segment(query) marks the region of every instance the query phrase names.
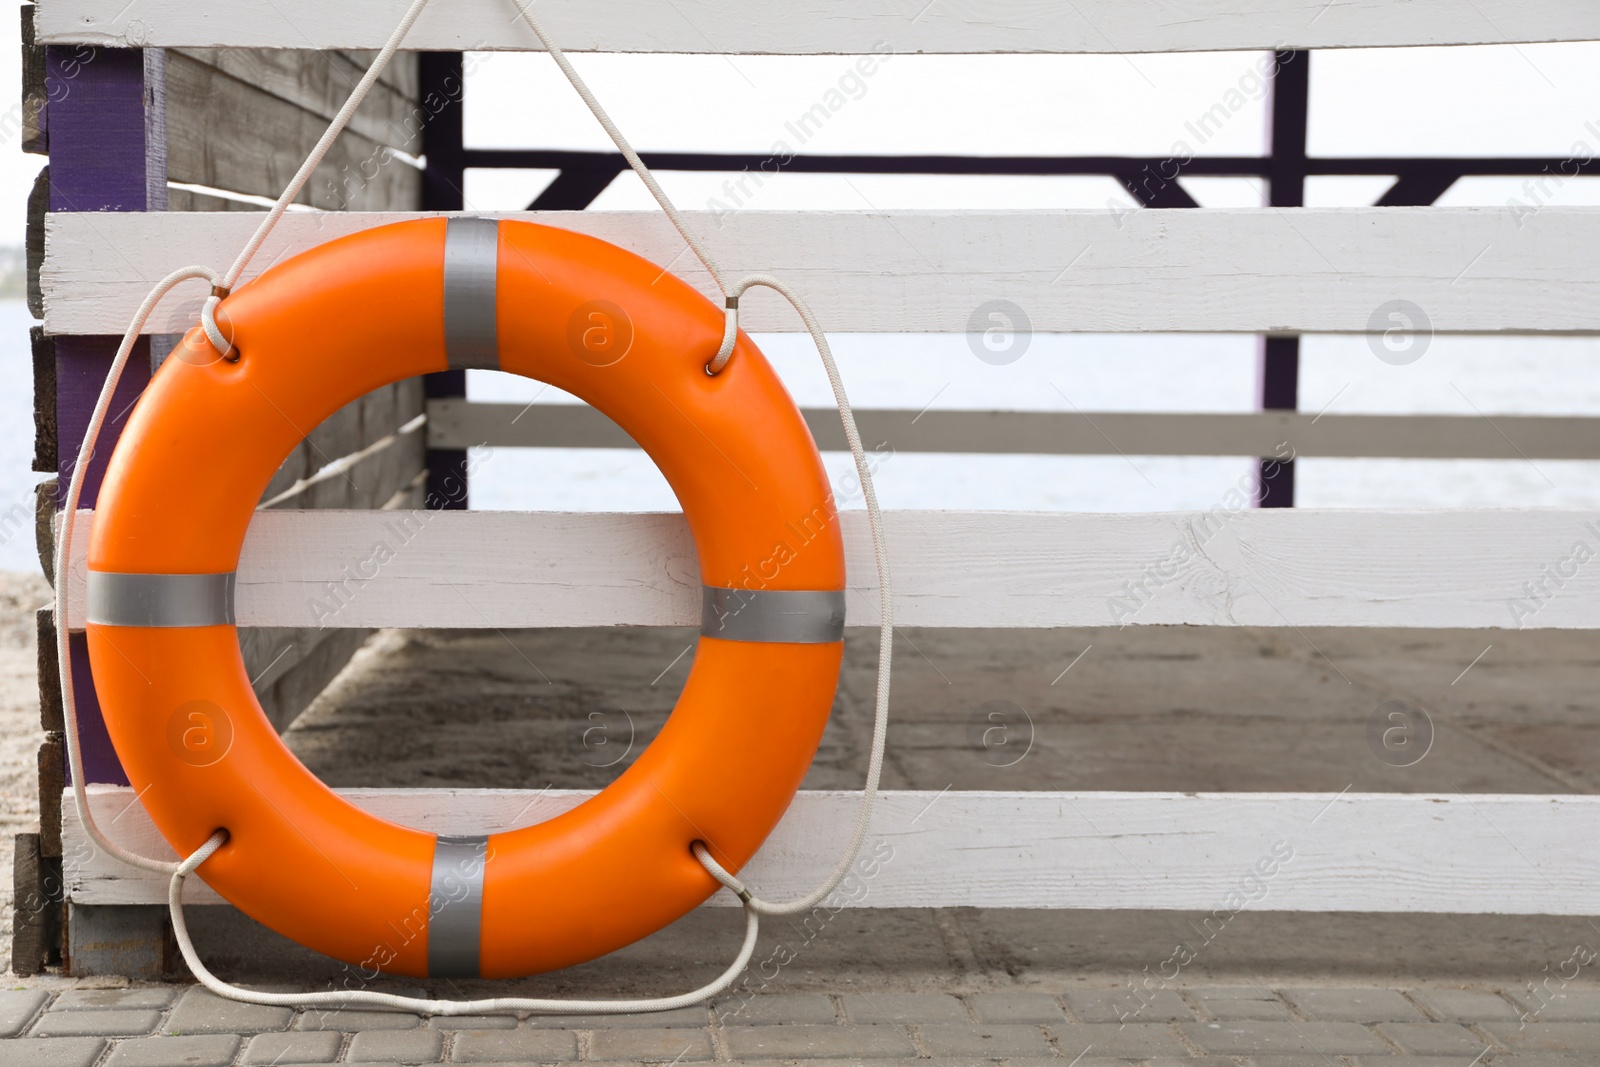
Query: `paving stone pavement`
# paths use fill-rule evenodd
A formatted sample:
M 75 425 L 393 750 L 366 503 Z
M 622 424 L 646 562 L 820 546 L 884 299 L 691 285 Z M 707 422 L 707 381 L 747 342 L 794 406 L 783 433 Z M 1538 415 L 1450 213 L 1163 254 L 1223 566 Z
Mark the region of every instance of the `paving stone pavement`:
M 192 986 L 153 983 L 116 988 L 75 988 L 60 982 L 0 991 L 0 1067 L 285 1067 L 296 1064 L 356 1063 L 404 1066 L 440 1063 L 522 1065 L 591 1062 L 612 1065 L 725 1063 L 838 1067 L 1235 1067 L 1589 1067 L 1600 1062 L 1600 993 L 1577 988 L 1541 998 L 1520 990 L 1492 986 L 1442 987 L 1183 985 L 1146 991 L 1085 985 L 1053 991 L 1034 988 L 957 994 L 934 992 L 794 992 L 725 999 L 706 1006 L 644 1016 L 440 1017 L 353 1010 L 300 1011 L 235 1004 Z

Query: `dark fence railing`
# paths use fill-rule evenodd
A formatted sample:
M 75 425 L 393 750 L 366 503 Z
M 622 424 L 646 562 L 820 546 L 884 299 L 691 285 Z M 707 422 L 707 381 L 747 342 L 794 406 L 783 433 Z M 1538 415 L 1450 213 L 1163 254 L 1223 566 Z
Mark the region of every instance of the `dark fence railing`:
M 1564 179 L 1600 171 L 1600 160 L 1577 157 L 1308 157 L 1309 57 L 1306 52 L 1278 52 L 1269 96 L 1271 140 L 1262 156 L 1001 156 L 643 152 L 640 157 L 651 169 L 663 171 L 840 174 L 1011 176 L 1103 175 L 1115 179 L 1142 207 L 1191 208 L 1199 205 L 1177 180 L 1183 177 L 1259 177 L 1265 180 L 1269 206 L 1303 207 L 1308 176 L 1394 176 L 1396 180 L 1375 206 L 1429 206 L 1464 176 L 1550 176 Z M 628 167 L 621 154 L 608 151 L 463 148 L 458 121 L 428 131 L 429 188 L 438 191 L 426 206 L 438 210 L 460 210 L 465 169 L 554 169 L 558 175 L 528 206 L 529 210 L 584 210 Z M 1262 410 L 1294 410 L 1298 402 L 1299 336 L 1263 337 L 1257 399 Z M 1256 499 L 1265 507 L 1294 506 L 1294 463 L 1262 459 Z M 425 78 L 460 77 L 459 54 L 441 53 L 423 68 Z M 430 395 L 459 395 L 464 386 L 453 380 L 430 385 Z M 463 470 L 464 454 L 452 453 L 435 461 L 440 469 Z

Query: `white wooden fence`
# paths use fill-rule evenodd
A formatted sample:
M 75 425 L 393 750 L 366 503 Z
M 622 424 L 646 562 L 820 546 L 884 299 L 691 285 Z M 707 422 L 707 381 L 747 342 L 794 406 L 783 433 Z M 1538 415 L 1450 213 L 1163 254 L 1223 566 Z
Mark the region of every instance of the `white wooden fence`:
M 1039 331 L 1366 332 L 1374 307 L 1397 297 L 1425 306 L 1437 331 L 1475 333 L 1600 333 L 1600 210 L 1376 208 L 1090 212 L 735 213 L 720 228 L 690 217 L 729 271 L 770 270 L 797 284 L 833 331 L 965 331 L 969 309 L 996 297 L 1021 303 Z M 1600 798 L 1570 796 L 956 793 L 887 795 L 874 830 L 897 854 L 861 904 L 1212 909 L 1277 848 L 1295 851 L 1252 906 L 1289 909 L 1595 914 L 1600 882 L 1583 846 L 1600 836 Z M 1516 612 L 1525 585 L 1583 541 L 1600 546 L 1595 514 L 1555 511 L 1329 512 L 1220 510 L 1154 515 L 903 513 L 887 516 L 902 623 L 915 626 L 1296 625 L 1600 628 L 1600 576 L 1583 572 L 1537 613 Z M 1256 0 L 888 3 L 883 0 L 704 0 L 685 11 L 646 0 L 542 0 L 540 12 L 570 50 L 756 53 L 864 53 L 889 38 L 898 52 L 1109 52 L 1401 46 L 1600 39 L 1600 6 L 1586 0 Z M 248 536 L 239 584 L 240 621 L 267 627 L 692 625 L 698 586 L 691 543 L 675 516 L 263 512 Z M 375 48 L 400 14 L 400 0 L 211 0 L 41 0 L 37 27 L 42 42 L 238 48 Z M 50 219 L 43 283 L 49 332 L 117 333 L 153 278 L 182 263 L 227 263 L 254 223 L 229 214 L 61 214 Z M 1261 416 L 1124 416 L 1125 451 L 1177 454 L 1268 454 L 1280 439 L 1311 455 L 1507 457 L 1505 434 L 1482 420 Z M 583 796 L 486 791 L 351 790 L 353 802 L 420 826 L 457 832 L 549 817 Z M 906 434 L 923 450 L 1097 451 L 1074 414 L 945 414 Z M 834 851 L 852 794 L 804 793 L 751 870 L 764 891 L 798 889 Z M 445 400 L 431 406 L 428 436 L 439 447 L 616 443 L 604 422 L 574 408 L 537 431 L 516 430 L 495 406 Z M 417 49 L 529 49 L 537 44 L 509 0 L 440 0 L 406 44 Z M 67 894 L 79 904 L 159 903 L 166 884 L 95 855 L 68 808 L 63 827 Z M 594 211 L 535 216 L 627 246 L 709 289 L 659 215 Z M 288 215 L 256 263 L 259 268 L 326 239 L 404 215 Z M 1600 458 L 1600 438 L 1587 420 L 1518 419 L 1515 436 L 1540 457 Z M 136 848 L 159 843 L 128 789 L 95 788 L 102 821 Z M 376 575 L 351 584 L 341 572 L 372 540 L 403 547 Z M 745 325 L 759 331 L 797 328 L 777 303 L 751 298 Z M 852 580 L 871 581 L 863 529 L 846 518 Z M 333 582 L 349 593 L 329 615 L 312 606 Z M 872 622 L 870 589 L 853 590 L 852 620 Z M 1131 582 L 1146 591 L 1131 613 L 1117 615 Z M 868 412 L 865 421 L 891 427 L 904 413 Z
M 945 53 L 1086 53 L 1366 47 L 1584 40 L 1600 38 L 1600 14 L 1588 0 L 1191 0 L 1083 0 L 1061 4 L 1024 0 L 917 0 L 699 0 L 691 5 L 655 4 L 641 0 L 544 0 L 538 12 L 563 49 L 573 51 L 764 54 L 867 53 L 888 35 L 906 43 L 898 51 Z M 199 8 L 186 0 L 42 0 L 39 34 L 46 42 L 155 46 L 378 49 L 404 9 L 392 0 L 276 0 L 272 3 L 226 0 Z M 537 38 L 515 12 L 529 0 L 453 0 L 424 12 L 405 46 L 432 50 L 538 50 Z
M 1435 331 L 1447 333 L 1569 333 L 1595 330 L 1600 299 L 1600 208 L 1547 208 L 1534 213 L 1508 208 L 1426 208 L 990 211 L 783 212 L 685 213 L 730 277 L 762 269 L 789 279 L 823 315 L 830 332 L 965 332 L 972 309 L 990 299 L 1005 298 L 1025 308 L 1034 330 L 1049 332 L 1366 332 L 1376 308 L 1394 298 L 1423 306 Z M 253 232 L 252 218 L 243 214 L 113 214 L 57 215 L 46 229 L 50 252 L 44 270 L 47 328 L 60 333 L 120 333 L 156 278 L 183 265 L 228 260 Z M 504 213 L 593 234 L 673 268 L 710 296 L 717 292 L 664 217 L 655 212 Z M 287 215 L 257 257 L 261 267 L 338 236 L 404 219 L 406 213 L 343 213 Z M 740 311 L 744 328 L 760 332 L 799 331 L 798 319 L 777 296 L 755 292 Z M 166 303 L 150 333 L 196 318 L 204 293 Z M 141 272 L 130 271 L 123 255 L 134 255 Z

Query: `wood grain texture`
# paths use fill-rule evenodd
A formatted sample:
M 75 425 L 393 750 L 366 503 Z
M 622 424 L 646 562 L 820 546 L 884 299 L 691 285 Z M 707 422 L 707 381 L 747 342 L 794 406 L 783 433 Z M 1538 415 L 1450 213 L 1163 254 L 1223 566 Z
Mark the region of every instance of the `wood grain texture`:
M 59 664 L 53 608 L 41 607 L 35 611 L 36 639 L 36 673 L 39 684 L 40 712 L 40 729 L 47 734 L 64 732 L 64 706 L 59 674 Z
M 47 163 L 36 176 L 26 203 L 25 259 L 27 274 L 27 305 L 33 318 L 43 318 L 43 298 L 40 276 L 45 254 L 45 221 L 49 210 L 50 192 L 50 167 Z
M 120 340 L 119 335 L 80 336 L 62 336 L 55 339 L 56 429 L 58 444 L 57 485 L 63 495 L 74 473 L 79 449 Z M 95 451 L 87 463 L 80 498 L 84 507 L 93 507 L 108 463 L 132 409 L 150 379 L 151 338 L 144 337 L 137 340 L 117 386 Z
M 328 118 L 187 54 L 169 53 L 166 71 L 168 109 L 167 148 L 167 180 L 275 198 L 288 183 L 326 128 Z M 384 148 L 387 142 L 346 130 L 307 183 L 298 201 L 328 210 L 404 209 L 421 205 L 421 172 Z M 324 61 L 312 55 L 300 61 L 306 72 L 319 70 Z
M 271 630 L 281 640 L 287 635 L 294 635 L 276 654 L 283 657 L 281 661 L 268 663 L 262 677 L 253 677 L 255 692 L 263 710 L 276 730 L 283 732 L 317 698 L 366 640 L 372 631 L 361 629 L 323 630 L 304 629 L 291 631 Z
M 329 122 L 343 105 L 352 89 L 365 73 L 375 54 L 295 49 L 173 49 L 168 51 L 169 80 L 176 57 L 191 60 L 311 113 Z M 388 145 L 414 155 L 421 155 L 421 129 L 415 114 L 418 91 L 416 55 L 404 53 L 396 55 L 350 120 L 347 129 L 374 143 Z
M 188 188 L 168 187 L 169 210 L 177 212 L 215 212 L 220 211 L 243 212 L 255 212 L 259 216 L 268 210 L 265 206 L 240 200 L 198 192 Z
M 1063 5 L 1036 0 L 945 0 L 931 7 L 880 0 L 807 0 L 797 3 L 702 0 L 687 6 L 637 0 L 546 0 L 537 10 L 561 46 L 569 51 L 780 53 L 860 53 L 886 42 L 898 52 L 1136 52 L 1490 43 L 1600 38 L 1600 13 L 1586 0 L 1414 0 L 1403 3 L 1369 0 L 1194 0 L 1181 4 L 1150 0 L 1091 0 Z M 39 0 L 38 37 L 49 43 L 84 42 L 98 45 L 377 48 L 390 33 L 403 8 L 389 0 L 281 0 L 267 5 L 244 0 L 217 0 L 200 11 L 183 0 Z M 510 4 L 497 0 L 459 0 L 425 10 L 404 47 L 431 50 L 538 49 L 538 41 Z
M 350 497 L 324 496 L 333 503 L 314 505 L 293 502 L 283 495 L 293 489 L 306 490 L 306 484 L 323 472 L 329 477 L 349 463 L 362 462 L 369 458 L 356 459 L 356 455 L 389 437 L 417 418 L 423 409 L 423 388 L 420 379 L 409 379 L 375 390 L 342 408 L 312 430 L 281 464 L 263 494 L 262 501 L 278 501 L 274 506 L 287 507 L 325 506 L 336 507 L 370 506 L 352 502 L 362 495 L 357 478 Z M 389 497 L 384 494 L 371 507 L 381 506 Z M 376 489 L 364 495 L 371 497 Z
M 390 433 L 357 451 L 341 457 L 263 501 L 261 507 L 269 509 L 379 509 L 425 468 L 425 437 L 423 428 L 419 423 L 397 433 Z
M 1002 299 L 1020 307 L 1035 332 L 1382 332 L 1395 326 L 1384 310 L 1397 299 L 1420 307 L 1432 331 L 1472 333 L 1600 331 L 1600 208 L 1547 208 L 1532 214 L 1507 208 L 1401 208 L 1076 211 L 757 212 L 688 216 L 731 277 L 758 270 L 779 275 L 804 295 L 828 331 L 965 333 L 986 303 Z M 188 263 L 228 263 L 256 225 L 252 216 L 231 213 L 143 214 L 51 215 L 46 223 L 50 249 L 42 273 L 47 333 L 104 333 L 122 330 L 154 278 Z M 551 212 L 507 214 L 589 233 L 672 267 L 707 294 L 715 292 L 707 275 L 693 269 L 672 226 L 657 212 Z M 335 237 L 417 215 L 342 212 L 288 214 L 255 260 L 256 270 Z M 743 324 L 749 330 L 794 332 L 799 320 L 775 294 L 757 290 L 744 301 Z M 182 287 L 153 318 L 150 332 L 167 332 L 197 315 L 205 290 Z
M 40 473 L 56 473 L 59 466 L 59 447 L 56 416 L 56 355 L 54 339 L 45 335 L 42 326 L 32 326 L 29 331 L 32 369 L 34 433 L 34 451 L 31 470 Z
M 1074 909 L 1171 909 L 1209 913 L 1222 921 L 1238 910 L 1485 913 L 1588 915 L 1600 908 L 1600 860 L 1571 846 L 1600 832 L 1600 796 L 1227 793 L 884 792 L 844 900 L 865 907 L 1000 907 Z M 345 789 L 340 794 L 376 815 L 437 833 L 483 833 L 536 823 L 571 809 L 592 794 L 572 791 Z M 742 874 L 760 895 L 782 900 L 810 890 L 839 855 L 854 821 L 858 792 L 801 792 L 764 847 Z M 63 872 L 70 900 L 86 903 L 151 903 L 165 900 L 166 878 L 119 865 L 92 848 L 71 849 Z M 129 789 L 94 788 L 91 802 L 100 826 L 116 821 L 116 840 L 149 855 L 171 856 Z M 186 900 L 217 903 L 213 891 L 191 879 Z M 68 810 L 67 839 L 83 841 L 82 827 Z M 737 901 L 722 891 L 710 903 L 729 907 Z
M 68 901 L 66 907 L 67 918 L 62 947 L 62 972 L 73 977 L 116 976 L 123 979 L 154 981 L 174 972 L 176 955 L 169 924 L 161 909 L 141 907 L 100 907 Z
M 1277 411 L 1238 414 L 875 410 L 856 408 L 854 414 L 864 443 L 880 453 L 900 452 L 1250 456 L 1298 455 L 1303 456 L 1507 459 L 1600 459 L 1600 420 L 1572 417 L 1474 416 L 1347 416 Z M 636 443 L 606 416 L 587 405 L 492 403 L 443 398 L 428 403 L 428 443 L 431 448 L 502 447 L 637 448 Z M 820 449 L 848 451 L 837 410 L 817 407 L 802 412 Z
M 34 18 L 37 9 L 30 4 L 21 7 L 21 55 L 22 77 L 21 118 L 21 148 L 23 152 L 48 155 L 48 122 L 45 48 L 36 41 Z
M 60 491 L 57 477 L 53 476 L 36 484 L 34 491 L 35 504 L 34 539 L 35 548 L 42 572 L 49 583 L 54 584 L 55 523 Z
M 280 731 L 287 728 L 331 680 L 367 636 L 368 630 L 303 627 L 283 628 L 240 628 L 239 636 L 247 674 L 267 716 Z M 414 418 L 402 432 L 388 434 L 291 485 L 262 506 L 282 510 L 310 508 L 375 509 L 385 507 L 410 486 L 425 469 L 425 444 L 422 424 Z M 377 433 L 407 410 L 420 405 L 421 382 L 413 379 L 377 391 L 341 410 L 347 425 L 341 432 L 357 434 L 345 447 Z M 298 452 L 307 453 L 316 431 Z
M 39 788 L 39 821 L 41 838 L 40 849 L 43 856 L 53 858 L 62 857 L 63 835 L 61 798 L 67 784 L 64 734 L 48 732 L 38 748 L 36 764 Z
M 40 834 L 22 833 L 14 836 L 14 864 L 13 871 L 11 969 L 17 975 L 37 975 L 60 957 L 60 921 L 64 906 L 58 899 L 60 891 L 59 859 L 45 859 L 40 850 Z
M 886 512 L 898 625 L 940 627 L 1053 627 L 1140 624 L 1600 629 L 1600 522 L 1593 513 L 1553 511 L 1392 511 L 1251 509 L 1244 491 L 1233 489 L 1207 512 L 1112 514 L 997 512 Z M 247 534 L 239 570 L 237 608 L 241 625 L 275 626 L 487 628 L 698 624 L 701 594 L 696 557 L 681 515 L 601 513 L 260 511 Z M 850 581 L 849 624 L 876 625 L 876 587 L 863 512 L 842 513 Z M 75 628 L 81 627 L 82 571 L 74 577 Z M 85 547 L 91 522 L 87 515 L 75 527 Z

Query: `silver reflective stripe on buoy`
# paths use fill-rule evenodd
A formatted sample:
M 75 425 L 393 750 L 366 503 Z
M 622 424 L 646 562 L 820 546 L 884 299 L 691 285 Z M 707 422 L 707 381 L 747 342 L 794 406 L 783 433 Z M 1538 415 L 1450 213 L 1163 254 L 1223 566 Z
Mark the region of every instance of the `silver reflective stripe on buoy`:
M 463 217 L 448 219 L 444 263 L 444 326 L 448 364 L 453 369 L 500 369 L 496 314 L 497 304 L 498 221 L 489 219 Z
M 843 590 L 822 591 L 758 590 L 704 586 L 701 635 L 734 641 L 788 643 L 827 643 L 842 640 L 845 622 L 845 594 Z
M 428 935 L 428 972 L 431 977 L 479 977 L 482 905 L 484 876 L 487 859 L 487 836 L 441 836 L 437 837 L 431 877 Z
M 235 573 L 191 574 L 138 574 L 90 571 L 87 577 L 87 622 L 98 625 L 133 627 L 195 627 L 234 624 Z

